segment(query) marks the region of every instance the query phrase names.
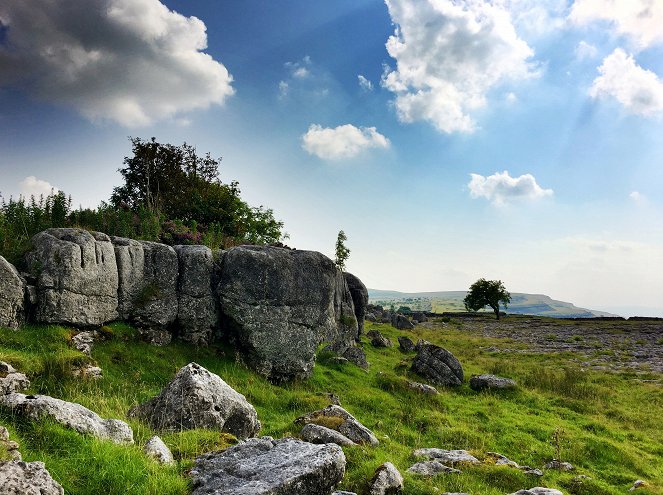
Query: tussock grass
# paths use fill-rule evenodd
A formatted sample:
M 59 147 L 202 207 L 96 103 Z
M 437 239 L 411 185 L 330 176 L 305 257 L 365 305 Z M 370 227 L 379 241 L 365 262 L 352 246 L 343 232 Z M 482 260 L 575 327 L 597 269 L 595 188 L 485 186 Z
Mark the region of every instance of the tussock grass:
M 311 380 L 275 386 L 244 367 L 232 349 L 221 346 L 201 348 L 176 343 L 158 348 L 139 342 L 133 328 L 120 323 L 103 328 L 104 340 L 96 344 L 90 358 L 68 346 L 73 330 L 55 326 L 31 326 L 16 332 L 0 329 L 0 358 L 30 375 L 33 391 L 80 403 L 101 415 L 125 420 L 129 408 L 157 394 L 182 366 L 194 361 L 220 376 L 255 406 L 263 426 L 261 434 L 279 437 L 298 434 L 295 418 L 329 404 L 328 393 L 339 397 L 343 406 L 376 434 L 381 444 L 376 448 L 361 446 L 344 448 L 348 463 L 346 477 L 340 488 L 361 493 L 377 467 L 386 460 L 394 463 L 405 476 L 406 494 L 429 495 L 444 492 L 466 492 L 475 495 L 502 495 L 537 485 L 555 487 L 571 495 L 621 495 L 638 478 L 650 483 L 640 494 L 663 494 L 663 417 L 663 392 L 659 384 L 638 381 L 636 375 L 589 372 L 575 366 L 573 353 L 543 355 L 534 353 L 504 354 L 484 351 L 482 347 L 527 349 L 508 340 L 482 338 L 465 330 L 461 321 L 449 320 L 420 326 L 411 331 L 399 331 L 387 325 L 367 323 L 367 330 L 376 328 L 395 342 L 399 334 L 445 346 L 459 358 L 467 376 L 489 372 L 516 379 L 520 388 L 505 393 L 471 391 L 467 384 L 429 396 L 407 388 L 406 380 L 424 381 L 409 370 L 414 354 L 404 354 L 396 347 L 377 350 L 364 341 L 363 347 L 371 364 L 369 372 L 321 354 Z M 143 455 L 142 446 L 156 431 L 134 419 L 128 420 L 135 432 L 136 446 L 120 446 L 83 436 L 48 421 L 27 422 L 0 410 L 0 422 L 9 428 L 12 438 L 20 443 L 25 460 L 43 460 L 54 477 L 72 494 L 187 494 L 190 489 L 187 473 L 197 455 L 232 445 L 236 439 L 219 432 L 200 430 L 160 434 L 177 459 L 176 467 L 162 467 Z M 464 473 L 424 479 L 405 473 L 415 461 L 411 451 L 423 447 L 466 449 L 482 460 L 490 450 L 499 452 L 524 465 L 539 467 L 558 456 L 578 467 L 575 473 L 548 471 L 542 479 L 531 478 L 518 470 L 496 465 L 459 466 Z M 71 364 L 96 363 L 104 370 L 104 379 L 97 381 L 77 380 L 70 375 Z M 589 475 L 591 480 L 575 480 L 578 474 Z

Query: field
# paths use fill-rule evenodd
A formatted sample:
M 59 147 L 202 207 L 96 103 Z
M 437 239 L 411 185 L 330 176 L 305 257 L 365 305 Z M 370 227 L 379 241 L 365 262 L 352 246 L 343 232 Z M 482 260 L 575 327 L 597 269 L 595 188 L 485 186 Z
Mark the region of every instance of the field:
M 550 486 L 575 495 L 615 495 L 625 493 L 637 478 L 649 484 L 635 493 L 663 495 L 663 375 L 656 371 L 655 360 L 634 357 L 634 351 L 646 344 L 649 356 L 662 356 L 663 330 L 655 325 L 635 322 L 595 322 L 585 324 L 541 318 L 511 317 L 503 320 L 446 318 L 418 326 L 410 332 L 399 331 L 388 325 L 366 324 L 395 340 L 398 335 L 425 339 L 451 350 L 465 367 L 466 384 L 456 389 L 441 389 L 438 396 L 424 396 L 405 387 L 405 379 L 422 380 L 408 372 L 413 354 L 403 354 L 398 347 L 375 349 L 364 339 L 363 347 L 371 364 L 368 372 L 321 353 L 311 380 L 283 386 L 272 385 L 246 368 L 230 347 L 195 348 L 181 343 L 158 348 L 139 342 L 133 329 L 120 323 L 104 328 L 105 341 L 96 343 L 90 358 L 70 348 L 71 328 L 34 326 L 15 332 L 0 328 L 0 358 L 28 374 L 32 381 L 32 391 L 84 404 L 102 416 L 125 419 L 128 408 L 156 394 L 180 367 L 194 360 L 219 375 L 255 405 L 265 434 L 277 437 L 299 433 L 293 421 L 297 416 L 328 405 L 327 393 L 338 395 L 342 405 L 381 439 L 379 447 L 346 447 L 347 473 L 341 488 L 362 493 L 377 466 L 391 460 L 405 476 L 405 493 L 417 495 L 462 491 L 474 495 L 503 495 L 534 486 Z M 134 419 L 128 421 L 135 430 L 136 446 L 120 446 L 79 435 L 48 421 L 28 422 L 0 411 L 0 423 L 8 427 L 12 439 L 18 441 L 25 461 L 41 460 L 69 494 L 187 494 L 189 487 L 187 473 L 196 455 L 232 444 L 232 436 L 200 430 L 161 435 L 178 460 L 176 467 L 161 467 L 143 455 L 142 446 L 154 432 Z M 404 472 L 415 461 L 411 451 L 420 447 L 467 449 L 482 461 L 490 451 L 500 452 L 520 464 L 539 468 L 557 456 L 577 467 L 568 473 L 549 470 L 539 479 L 512 468 L 487 464 L 461 468 L 463 473 L 424 479 Z M 466 383 L 470 375 L 487 372 L 510 377 L 519 382 L 518 390 L 505 393 L 473 392 Z M 91 360 L 102 367 L 104 379 L 88 382 L 71 376 L 70 365 Z M 609 334 L 608 341 L 595 337 Z

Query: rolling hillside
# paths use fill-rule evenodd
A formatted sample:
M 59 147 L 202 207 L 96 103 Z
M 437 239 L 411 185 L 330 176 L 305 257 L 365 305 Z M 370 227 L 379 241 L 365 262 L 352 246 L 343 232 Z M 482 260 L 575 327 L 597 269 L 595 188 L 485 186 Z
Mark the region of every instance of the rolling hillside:
M 395 291 L 368 289 L 370 303 L 388 307 L 392 305 L 396 307 L 407 306 L 414 310 L 429 311 L 437 313 L 448 311 L 464 311 L 463 299 L 467 291 L 451 291 L 408 293 Z M 618 315 L 600 311 L 577 307 L 571 303 L 555 300 L 543 294 L 511 293 L 512 300 L 506 312 L 514 314 L 522 314 L 564 318 L 588 318 Z

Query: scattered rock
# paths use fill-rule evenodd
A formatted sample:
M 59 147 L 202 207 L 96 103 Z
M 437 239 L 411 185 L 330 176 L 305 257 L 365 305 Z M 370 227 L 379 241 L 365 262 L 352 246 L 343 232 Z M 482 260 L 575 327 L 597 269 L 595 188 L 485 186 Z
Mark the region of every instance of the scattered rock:
M 97 333 L 96 331 L 82 331 L 73 336 L 71 340 L 71 343 L 75 349 L 87 355 L 90 355 L 92 350 Z
M 163 244 L 147 241 L 139 241 L 118 237 L 112 237 L 119 278 L 118 299 L 120 317 L 130 321 L 140 329 L 145 339 L 156 345 L 166 345 L 172 337 L 166 328 L 176 320 L 178 309 L 177 284 L 178 280 L 178 256 L 173 248 Z
M 369 364 L 367 361 L 365 351 L 353 343 L 349 344 L 346 342 L 337 342 L 327 346 L 322 350 L 325 352 L 330 352 L 364 369 L 368 369 Z
M 179 267 L 178 290 L 178 306 L 177 319 L 179 326 L 179 339 L 198 345 L 205 345 L 211 342 L 214 330 L 217 326 L 219 318 L 216 299 L 213 292 L 214 272 L 214 264 L 212 252 L 208 247 L 195 245 L 173 246 L 178 256 Z
M 414 329 L 414 323 L 405 316 L 401 314 L 395 314 L 391 316 L 391 325 L 398 329 L 405 330 L 409 330 Z
M 17 329 L 25 322 L 25 307 L 24 302 L 25 286 L 25 282 L 19 275 L 15 267 L 7 261 L 4 257 L 0 256 L 0 327 L 6 327 L 12 329 Z
M 439 462 L 453 465 L 459 463 L 478 464 L 480 463 L 478 459 L 465 450 L 447 450 L 436 448 L 422 448 L 414 451 L 413 454 L 416 457 L 425 457 L 431 460 L 436 460 Z
M 398 493 L 403 489 L 403 477 L 395 466 L 391 462 L 386 462 L 379 467 L 378 467 L 369 485 L 369 495 L 386 495 Z
M 358 495 L 354 492 L 342 491 L 336 491 L 332 492 L 332 495 Z
M 253 406 L 247 402 L 244 396 L 233 389 L 217 375 L 210 372 L 196 363 L 191 363 L 180 369 L 172 381 L 162 389 L 159 395 L 131 409 L 128 415 L 145 419 L 155 430 L 178 431 L 199 428 L 217 429 L 231 434 L 241 439 L 254 436 L 260 430 L 260 423 L 257 418 L 257 414 Z
M 544 466 L 544 469 L 552 469 L 561 471 L 566 472 L 574 470 L 575 468 L 571 463 L 567 462 L 561 461 L 555 459 Z
M 565 495 L 558 490 L 554 489 L 539 487 L 534 487 L 536 488 L 531 488 L 527 490 L 520 490 L 510 495 Z
M 352 298 L 344 277 L 331 260 L 320 253 L 265 246 L 238 246 L 224 252 L 218 263 L 220 270 L 217 289 L 222 315 L 222 327 L 228 338 L 235 343 L 247 364 L 259 373 L 276 382 L 309 377 L 313 370 L 316 347 L 325 342 L 342 342 L 349 346 L 357 339 L 358 328 Z
M 337 431 L 314 423 L 307 423 L 302 429 L 299 436 L 305 441 L 316 444 L 333 443 L 342 446 L 347 446 L 356 445 L 356 443 Z
M 417 382 L 407 381 L 407 386 L 409 388 L 422 393 L 432 395 L 438 394 L 438 390 L 436 388 L 429 385 Z
M 419 339 L 416 344 L 415 346 L 415 350 L 418 351 L 419 351 L 422 346 L 427 345 L 433 345 L 433 344 L 423 339 Z
M 72 367 L 72 376 L 81 378 L 86 379 L 92 379 L 94 380 L 103 378 L 103 371 L 100 367 L 89 364 L 86 364 L 79 367 Z
M 367 288 L 359 278 L 354 275 L 344 271 L 343 275 L 348 286 L 354 307 L 354 311 L 358 325 L 358 329 L 357 340 L 361 334 L 362 335 L 364 328 L 364 324 L 369 298 Z
M 95 413 L 81 405 L 42 395 L 26 395 L 18 393 L 12 393 L 0 397 L 0 406 L 4 407 L 21 416 L 34 420 L 48 416 L 57 422 L 82 434 L 88 434 L 101 439 L 107 439 L 117 443 L 133 443 L 133 433 L 129 425 L 122 421 L 115 419 L 103 419 Z
M 35 317 L 38 322 L 66 324 L 85 327 L 99 325 L 117 318 L 118 296 L 118 273 L 113 247 L 108 236 L 101 233 L 72 228 L 53 228 L 36 234 L 31 240 L 32 250 L 25 255 L 25 263 L 30 275 L 36 279 L 37 301 Z
M 637 489 L 646 487 L 648 484 L 643 480 L 636 480 L 631 488 L 629 488 L 629 491 L 634 491 Z
M 434 461 L 428 461 L 418 462 L 408 468 L 407 472 L 423 476 L 434 476 L 441 473 L 453 474 L 457 474 L 461 473 L 461 471 L 442 464 L 438 461 L 432 460 Z
M 542 470 L 536 468 L 532 468 L 528 466 L 521 466 L 518 468 L 524 472 L 524 474 L 540 477 L 542 477 L 544 474 Z
M 500 390 L 513 389 L 517 386 L 514 380 L 490 374 L 484 374 L 480 375 L 475 375 L 470 378 L 470 386 L 474 391 L 489 390 Z
M 417 322 L 420 323 L 427 322 L 428 318 L 425 313 L 421 312 L 413 312 L 412 315 L 412 319 Z
M 444 386 L 458 386 L 462 384 L 464 378 L 463 369 L 460 363 L 453 354 L 441 347 L 431 344 L 418 344 L 417 354 L 412 364 L 412 370 L 431 381 L 432 383 Z
M 9 460 L 19 461 L 23 459 L 22 458 L 21 454 L 18 449 L 19 449 L 19 445 L 16 441 L 11 441 L 8 430 L 4 426 L 0 426 L 0 448 L 4 449 L 7 453 Z
M 520 467 L 516 462 L 501 454 L 496 452 L 487 452 L 486 454 L 489 458 L 493 458 L 495 461 L 495 465 L 505 465 L 511 467 L 518 468 Z
M 155 435 L 148 440 L 143 449 L 145 454 L 157 461 L 158 463 L 166 465 L 172 465 L 176 463 L 170 450 L 162 440 L 160 437 Z
M 30 387 L 30 382 L 26 375 L 18 372 L 8 363 L 0 361 L 0 395 L 3 395 L 25 390 Z
M 269 437 L 253 438 L 220 452 L 206 454 L 197 458 L 195 465 L 191 472 L 193 483 L 193 495 L 223 494 L 228 495 L 328 495 L 343 478 L 345 471 L 346 459 L 340 446 L 333 444 L 317 445 L 291 438 L 275 440 Z
M 9 461 L 0 463 L 0 492 L 4 495 L 64 495 L 64 491 L 61 485 L 51 478 L 43 462 L 37 462 Z
M 402 351 L 407 353 L 416 351 L 415 346 L 411 339 L 405 336 L 399 336 L 398 338 L 399 346 Z
M 303 424 L 314 423 L 337 431 L 356 443 L 367 443 L 373 446 L 377 446 L 379 442 L 371 430 L 367 428 L 358 421 L 349 413 L 341 407 L 336 405 L 331 405 L 321 410 L 315 411 L 300 417 L 295 420 L 295 424 Z
M 384 347 L 392 347 L 393 345 L 390 339 L 384 336 L 380 331 L 376 330 L 372 330 L 367 333 L 367 335 L 371 340 L 371 344 L 375 347 L 379 348 Z

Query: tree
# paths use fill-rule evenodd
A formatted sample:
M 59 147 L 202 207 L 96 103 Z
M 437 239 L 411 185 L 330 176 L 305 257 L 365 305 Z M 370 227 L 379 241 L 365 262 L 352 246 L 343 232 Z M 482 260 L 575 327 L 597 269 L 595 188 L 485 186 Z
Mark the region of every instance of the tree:
M 501 302 L 506 309 L 511 300 L 510 293 L 506 290 L 502 281 L 498 280 L 489 281 L 482 278 L 471 285 L 467 294 L 464 300 L 464 304 L 467 311 L 477 311 L 489 305 L 493 310 L 498 320 L 500 316 L 499 305 Z
M 345 242 L 347 238 L 343 230 L 338 233 L 335 249 L 335 263 L 341 271 L 345 271 L 345 264 L 350 254 L 350 250 L 345 246 Z

